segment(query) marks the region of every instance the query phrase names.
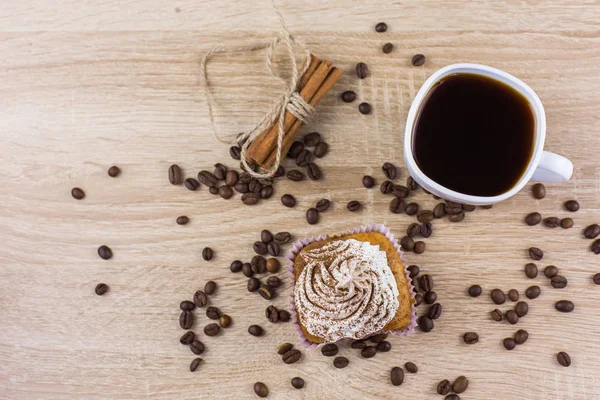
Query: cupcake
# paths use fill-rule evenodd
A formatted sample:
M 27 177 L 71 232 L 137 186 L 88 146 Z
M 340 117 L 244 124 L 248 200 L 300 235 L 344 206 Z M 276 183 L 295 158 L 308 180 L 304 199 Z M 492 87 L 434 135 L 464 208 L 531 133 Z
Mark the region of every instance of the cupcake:
M 399 247 L 387 229 L 379 225 L 363 228 L 337 236 L 308 239 L 295 245 L 288 257 L 294 280 L 293 301 L 292 306 L 302 339 L 310 345 L 333 342 L 344 339 L 362 339 L 380 332 L 406 334 L 414 330 L 415 321 L 414 300 L 407 273 L 402 262 Z

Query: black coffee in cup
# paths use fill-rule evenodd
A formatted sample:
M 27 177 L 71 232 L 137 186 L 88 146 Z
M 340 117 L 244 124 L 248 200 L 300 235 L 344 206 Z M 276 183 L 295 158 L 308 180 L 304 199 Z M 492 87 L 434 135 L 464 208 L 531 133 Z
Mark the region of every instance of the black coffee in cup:
M 533 153 L 535 137 L 535 116 L 529 101 L 520 93 L 511 87 L 495 79 L 476 74 L 460 73 L 444 77 L 432 87 L 424 99 L 417 116 L 413 131 L 413 153 L 416 163 L 424 174 L 437 183 L 449 189 L 465 194 L 479 196 L 496 196 L 507 192 L 520 180 L 530 162 Z

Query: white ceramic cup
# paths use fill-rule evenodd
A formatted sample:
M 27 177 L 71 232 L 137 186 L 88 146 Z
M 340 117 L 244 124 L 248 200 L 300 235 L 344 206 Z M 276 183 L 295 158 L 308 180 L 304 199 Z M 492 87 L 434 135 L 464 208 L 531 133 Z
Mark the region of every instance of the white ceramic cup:
M 440 69 L 428 78 L 418 92 L 412 104 L 408 114 L 405 131 L 404 150 L 405 162 L 410 175 L 424 188 L 430 192 L 445 199 L 461 203 L 476 205 L 487 205 L 494 204 L 509 198 L 521 190 L 530 179 L 542 182 L 554 183 L 565 182 L 569 180 L 572 174 L 573 166 L 570 160 L 557 154 L 543 150 L 546 133 L 546 124 L 545 113 L 542 103 L 534 91 L 522 81 L 507 73 L 488 66 L 464 63 L 450 65 Z M 535 140 L 533 154 L 525 172 L 517 183 L 510 189 L 502 194 L 494 196 L 475 196 L 462 193 L 446 188 L 428 177 L 420 170 L 414 158 L 412 148 L 414 126 L 420 109 L 426 96 L 433 85 L 444 77 L 456 73 L 465 73 L 481 75 L 492 78 L 510 86 L 523 95 L 531 105 L 535 118 Z

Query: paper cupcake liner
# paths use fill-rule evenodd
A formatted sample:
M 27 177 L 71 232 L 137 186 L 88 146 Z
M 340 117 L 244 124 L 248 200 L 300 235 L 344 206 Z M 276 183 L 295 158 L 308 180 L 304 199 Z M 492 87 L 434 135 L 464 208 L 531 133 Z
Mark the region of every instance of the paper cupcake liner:
M 383 234 L 390 242 L 397 251 L 404 267 L 405 276 L 408 284 L 411 300 L 415 298 L 414 288 L 411 282 L 410 274 L 406 267 L 407 264 L 400 245 L 397 240 L 387 227 L 382 224 L 372 224 L 355 228 L 349 229 L 337 235 L 331 235 L 312 237 L 306 237 L 293 243 L 286 257 L 289 274 L 293 283 L 290 298 L 290 311 L 293 324 L 298 334 L 302 346 L 306 348 L 315 348 L 322 344 L 311 343 L 305 336 L 299 324 L 295 306 L 294 289 L 295 284 L 294 275 L 294 260 L 303 247 L 311 243 L 335 237 L 342 237 L 359 233 L 377 232 Z M 407 327 L 401 331 L 382 331 L 374 333 L 373 335 L 382 332 L 399 336 L 407 336 L 415 332 L 417 317 L 414 302 L 411 303 L 411 319 Z

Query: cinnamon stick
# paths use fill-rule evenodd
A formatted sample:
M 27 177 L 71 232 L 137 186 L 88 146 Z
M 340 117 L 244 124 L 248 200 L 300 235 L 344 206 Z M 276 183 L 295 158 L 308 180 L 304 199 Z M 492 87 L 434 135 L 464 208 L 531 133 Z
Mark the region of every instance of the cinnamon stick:
M 277 120 L 273 126 L 267 131 L 260 134 L 248 148 L 246 153 L 252 161 L 259 165 L 263 164 L 269 155 L 277 146 L 277 141 L 279 133 L 279 121 Z M 332 69 L 334 65 L 329 61 L 325 60 L 320 62 L 314 73 L 308 80 L 304 88 L 300 92 L 300 96 L 309 104 L 313 97 L 322 85 Z M 297 119 L 291 112 L 286 111 L 284 118 L 284 132 L 288 131 Z
M 333 68 L 327 76 L 323 83 L 315 93 L 310 101 L 308 101 L 311 106 L 316 107 L 319 102 L 321 101 L 342 75 L 342 71 L 337 68 Z M 296 138 L 302 125 L 302 121 L 296 119 L 290 128 L 286 133 L 283 139 L 282 150 L 282 158 L 286 155 L 292 144 Z M 273 165 L 275 163 L 277 151 L 277 146 L 275 145 L 273 149 L 264 162 L 259 164 L 263 170 L 269 170 Z
M 297 88 L 298 92 L 305 88 L 310 78 L 314 73 L 321 62 L 321 59 L 311 54 L 311 61 L 309 66 L 306 71 L 302 76 L 299 81 Z

